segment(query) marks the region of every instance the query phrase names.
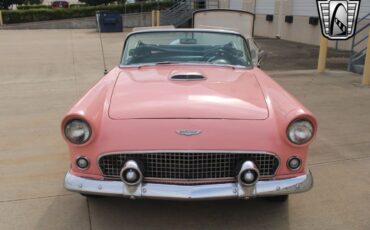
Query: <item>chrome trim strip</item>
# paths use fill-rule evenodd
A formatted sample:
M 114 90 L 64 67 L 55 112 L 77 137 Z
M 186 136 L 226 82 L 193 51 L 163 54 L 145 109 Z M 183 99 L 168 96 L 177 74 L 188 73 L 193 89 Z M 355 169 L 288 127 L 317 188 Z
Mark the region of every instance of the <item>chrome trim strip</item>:
M 236 177 L 213 178 L 191 179 L 182 179 L 164 178 L 160 178 L 146 177 L 142 180 L 147 183 L 166 184 L 172 184 L 187 185 L 191 185 L 210 184 L 233 183 L 237 182 L 237 181 Z
M 109 181 L 89 179 L 76 176 L 68 172 L 65 177 L 64 187 L 70 191 L 96 195 L 113 196 L 120 196 L 132 198 L 172 199 L 179 200 L 196 200 L 241 198 L 246 199 L 255 197 L 272 196 L 285 195 L 295 193 L 305 192 L 309 190 L 313 187 L 313 178 L 311 172 L 307 170 L 307 173 L 301 176 L 286 179 L 263 181 L 258 181 L 254 186 L 246 187 L 236 183 L 217 184 L 197 185 L 192 186 L 184 185 L 152 184 L 154 183 L 142 183 L 136 186 L 127 186 L 121 181 Z
M 195 153 L 200 153 L 204 152 L 211 153 L 222 153 L 243 154 L 264 154 L 271 155 L 277 158 L 278 160 L 278 165 L 275 171 L 275 174 L 270 176 L 261 176 L 261 178 L 271 178 L 276 176 L 278 171 L 279 171 L 281 163 L 281 160 L 279 156 L 275 153 L 264 151 L 244 151 L 216 150 L 148 150 L 140 151 L 134 150 L 136 151 L 129 151 L 113 152 L 109 152 L 103 153 L 97 157 L 97 162 L 96 160 L 97 167 L 99 170 L 102 176 L 106 177 L 105 176 L 100 166 L 99 162 L 101 158 L 108 155 L 129 154 L 136 154 L 134 153 L 140 154 L 161 153 L 186 153 L 190 152 Z M 113 177 L 109 177 L 107 178 L 111 178 Z
M 121 68 L 131 67 L 135 67 L 139 68 L 142 66 L 141 64 L 127 65 L 122 64 L 123 60 L 124 52 L 125 51 L 128 39 L 133 35 L 140 34 L 150 33 L 167 32 L 200 32 L 209 33 L 232 34 L 240 37 L 244 40 L 245 44 L 247 47 L 247 52 L 250 63 L 250 65 L 248 66 L 242 66 L 243 68 L 241 69 L 252 69 L 255 67 L 252 62 L 251 53 L 247 40 L 247 39 L 251 39 L 248 36 L 248 38 L 241 34 L 235 31 L 210 29 L 196 29 L 193 28 L 189 29 L 158 29 L 139 31 L 134 31 L 128 34 L 125 39 L 122 52 L 121 54 L 119 66 Z M 240 65 L 218 65 L 221 67 L 230 67 L 234 69 L 235 68 L 240 68 Z M 210 64 L 211 66 L 215 64 Z
M 170 184 L 177 184 L 175 183 L 182 184 L 194 184 L 215 183 L 221 183 L 236 182 L 239 180 L 235 177 L 232 177 L 214 178 L 191 179 L 181 179 L 165 178 L 145 177 L 144 179 L 143 177 L 143 182 L 154 183 L 161 183 L 165 184 L 166 182 Z M 104 180 L 108 180 L 112 181 L 116 180 L 120 180 L 122 178 L 119 176 L 114 177 L 112 176 L 104 176 Z M 260 175 L 259 180 L 267 180 L 272 178 L 274 176 L 261 176 Z

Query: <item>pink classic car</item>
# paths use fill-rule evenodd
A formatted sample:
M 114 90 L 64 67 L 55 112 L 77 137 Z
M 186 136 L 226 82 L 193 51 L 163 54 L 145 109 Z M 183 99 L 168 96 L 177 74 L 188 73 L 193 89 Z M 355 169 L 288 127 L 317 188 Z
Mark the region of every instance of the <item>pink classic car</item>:
M 197 29 L 156 29 L 133 32 L 127 36 L 120 66 L 113 69 L 85 94 L 71 109 L 64 118 L 61 125 L 63 136 L 68 145 L 71 159 L 71 168 L 65 178 L 65 189 L 87 195 L 119 196 L 133 198 L 176 199 L 214 199 L 268 197 L 280 201 L 286 201 L 288 194 L 308 191 L 313 186 L 313 178 L 306 166 L 308 150 L 317 129 L 317 122 L 312 113 L 261 70 L 253 64 L 248 40 L 239 33 L 225 30 Z

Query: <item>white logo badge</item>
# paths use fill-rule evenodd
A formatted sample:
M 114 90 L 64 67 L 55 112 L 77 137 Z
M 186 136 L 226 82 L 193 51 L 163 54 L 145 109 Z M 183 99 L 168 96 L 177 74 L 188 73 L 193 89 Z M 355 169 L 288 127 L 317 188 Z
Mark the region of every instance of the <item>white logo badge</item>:
M 345 40 L 353 36 L 356 30 L 356 26 L 359 10 L 360 4 L 360 0 L 317 0 L 317 5 L 319 13 L 321 24 L 322 34 L 327 38 L 333 40 Z

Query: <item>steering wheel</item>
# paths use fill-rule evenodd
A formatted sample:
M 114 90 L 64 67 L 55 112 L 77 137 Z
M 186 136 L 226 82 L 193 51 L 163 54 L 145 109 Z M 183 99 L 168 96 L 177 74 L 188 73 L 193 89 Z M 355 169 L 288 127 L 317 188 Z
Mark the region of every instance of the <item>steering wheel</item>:
M 209 63 L 223 65 L 229 65 L 230 63 L 230 61 L 224 58 L 214 57 L 212 57 L 206 61 Z
M 204 60 L 210 63 L 214 63 L 216 64 L 218 62 L 224 64 L 231 64 L 232 60 L 236 60 L 239 55 L 240 57 L 240 51 L 234 48 L 231 42 L 227 44 L 222 46 L 218 46 L 206 51 L 204 54 Z

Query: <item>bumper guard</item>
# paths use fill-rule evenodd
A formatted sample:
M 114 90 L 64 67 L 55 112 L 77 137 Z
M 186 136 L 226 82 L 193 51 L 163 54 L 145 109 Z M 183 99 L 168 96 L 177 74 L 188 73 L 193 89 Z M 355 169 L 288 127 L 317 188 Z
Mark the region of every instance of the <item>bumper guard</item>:
M 197 200 L 222 199 L 242 198 L 246 199 L 256 197 L 287 195 L 287 194 L 304 192 L 310 190 L 313 185 L 313 177 L 309 170 L 305 175 L 287 179 L 263 181 L 258 181 L 254 186 L 243 186 L 238 183 L 212 184 L 202 185 L 176 185 L 166 184 L 144 183 L 134 186 L 128 186 L 121 181 L 109 181 L 88 179 L 76 176 L 68 172 L 65 177 L 64 185 L 67 190 L 87 194 L 109 196 L 120 196 L 132 198 L 172 199 L 177 200 L 188 200 L 192 199 Z

